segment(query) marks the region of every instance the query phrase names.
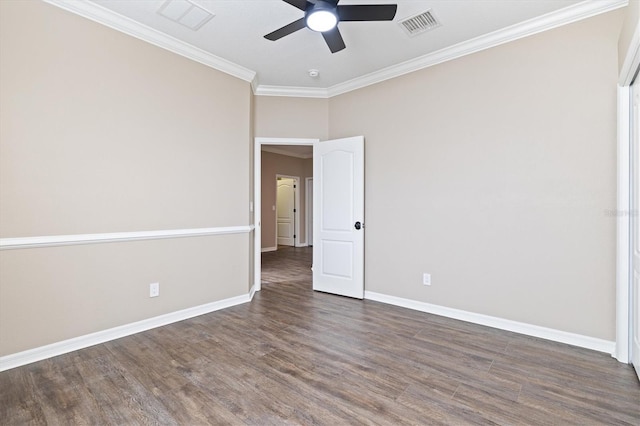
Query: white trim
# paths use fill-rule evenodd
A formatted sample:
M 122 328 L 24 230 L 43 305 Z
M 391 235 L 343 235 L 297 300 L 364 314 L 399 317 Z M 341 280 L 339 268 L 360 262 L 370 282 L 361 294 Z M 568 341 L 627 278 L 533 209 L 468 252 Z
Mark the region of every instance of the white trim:
M 258 148 L 258 152 L 260 152 L 262 145 L 283 145 L 302 146 L 313 146 L 314 143 L 319 142 L 319 139 L 303 138 L 283 138 L 261 137 L 255 137 Z
M 309 236 L 313 234 L 312 230 L 313 214 L 313 208 L 309 205 L 312 204 L 312 197 L 309 197 L 310 189 L 311 187 L 311 193 L 313 193 L 313 177 L 305 177 L 305 219 L 306 235 L 305 235 L 307 246 L 313 246 L 313 241 L 310 241 Z
M 616 226 L 617 235 L 616 246 L 616 344 L 614 357 L 621 362 L 628 363 L 630 359 L 629 333 L 630 277 L 630 258 L 631 254 L 630 241 L 630 215 L 625 213 L 631 211 L 630 196 L 630 125 L 630 86 L 622 87 L 618 86 L 618 127 L 617 150 L 617 213 L 618 211 Z
M 267 152 L 293 157 L 304 159 L 308 159 L 313 157 L 313 155 L 311 154 L 303 154 L 293 153 L 288 151 L 280 148 L 269 146 L 262 148 L 262 151 Z
M 81 336 L 13 354 L 0 357 L 0 371 L 3 371 L 38 361 L 71 352 L 152 329 L 230 307 L 250 302 L 253 294 L 250 293 L 166 314 L 136 322 Z
M 187 229 L 131 232 L 88 234 L 65 235 L 53 236 L 45 236 L 14 238 L 4 238 L 0 239 L 0 250 L 21 249 L 57 246 L 119 242 L 187 237 L 191 237 L 243 233 L 249 233 L 254 229 L 254 225 L 248 225 L 244 226 Z
M 277 247 L 267 247 L 265 248 L 261 248 L 261 252 L 263 253 L 266 252 L 270 252 L 277 251 Z
M 254 234 L 254 284 L 256 291 L 261 291 L 261 197 L 261 163 L 262 159 L 261 150 L 263 145 L 314 145 L 320 139 L 288 138 L 256 137 L 254 141 L 254 220 L 255 227 Z
M 382 294 L 369 291 L 365 291 L 365 299 L 376 301 L 454 319 L 531 336 L 568 344 L 601 352 L 612 354 L 615 348 L 615 342 L 605 340 L 544 327 L 514 321 L 432 304 Z
M 254 77 L 251 81 L 251 85 L 252 93 L 255 95 L 258 90 L 259 86 L 259 80 L 258 82 L 257 72 L 256 75 Z
M 297 243 L 295 247 L 298 248 L 304 247 L 308 247 L 308 245 L 305 241 L 305 243 L 299 243 L 298 245 Z
M 194 46 L 140 23 L 90 1 L 66 0 L 43 0 L 45 2 L 63 9 L 149 43 L 228 74 L 248 82 L 255 86 L 256 72 L 246 68 Z
M 261 143 L 259 142 L 259 138 L 254 138 L 254 153 L 253 157 L 254 165 L 254 201 L 254 223 L 255 227 L 254 234 L 254 269 L 253 286 L 257 292 L 261 290 L 261 255 L 262 251 L 261 230 Z
M 329 98 L 329 89 L 325 88 L 300 87 L 282 86 L 258 85 L 254 93 L 258 96 L 271 96 L 292 97 L 315 98 Z
M 638 25 L 631 39 L 627 52 L 626 52 L 624 61 L 620 71 L 619 80 L 619 85 L 624 86 L 629 86 L 632 82 L 636 74 L 640 68 L 640 25 Z
M 400 76 L 503 44 L 607 12 L 623 7 L 628 4 L 628 0 L 603 0 L 593 1 L 587 0 L 559 10 L 475 38 L 374 72 L 345 82 L 334 85 L 326 89 L 298 87 L 274 86 L 257 86 L 256 95 L 275 96 L 310 97 L 329 98 Z
M 256 292 L 256 289 L 254 285 L 252 285 L 249 291 L 248 298 L 249 296 L 249 301 L 252 301 Z

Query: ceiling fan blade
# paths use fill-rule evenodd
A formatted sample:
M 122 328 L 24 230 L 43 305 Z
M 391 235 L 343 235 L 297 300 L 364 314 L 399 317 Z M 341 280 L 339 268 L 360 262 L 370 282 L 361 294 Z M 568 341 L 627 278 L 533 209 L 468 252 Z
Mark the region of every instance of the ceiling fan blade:
M 333 29 L 322 33 L 323 37 L 332 53 L 335 53 L 344 49 L 346 46 L 337 26 Z
M 267 40 L 275 41 L 290 34 L 306 27 L 305 20 L 306 19 L 302 18 L 289 24 L 264 36 Z
M 305 0 L 282 0 L 289 4 L 305 12 L 308 6 L 309 2 Z
M 340 21 L 389 21 L 394 19 L 397 9 L 397 5 L 393 4 L 389 4 L 385 5 L 341 5 L 337 6 L 337 10 Z

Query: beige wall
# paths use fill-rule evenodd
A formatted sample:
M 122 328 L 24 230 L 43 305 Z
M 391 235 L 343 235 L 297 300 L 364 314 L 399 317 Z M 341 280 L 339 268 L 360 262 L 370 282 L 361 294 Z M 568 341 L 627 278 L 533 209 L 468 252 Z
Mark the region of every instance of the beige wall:
M 630 0 L 625 13 L 626 13 L 620 34 L 618 46 L 618 54 L 619 68 L 621 69 L 626 58 L 630 47 L 632 38 L 635 32 L 639 31 L 640 21 L 640 0 Z
M 617 11 L 520 40 L 330 99 L 330 139 L 365 134 L 366 166 L 366 290 L 610 340 L 615 339 L 615 219 L 604 214 L 616 206 L 616 110 L 617 43 L 623 12 Z M 432 287 L 422 286 L 422 272 L 432 273 Z
M 249 155 L 249 113 L 250 91 L 247 83 L 49 5 L 32 2 L 3 1 L 1 94 L 3 153 L 0 174 L 2 237 L 20 237 L 44 235 L 189 228 L 246 224 L 248 219 Z M 27 24 L 14 16 L 30 16 Z M 231 176 L 237 185 L 228 185 Z
M 255 101 L 256 105 L 255 133 L 257 137 L 292 138 L 315 138 L 326 141 L 328 134 L 328 99 L 257 96 Z
M 261 182 L 262 186 L 261 207 L 261 236 L 262 248 L 272 248 L 276 246 L 276 211 L 272 210 L 276 203 L 276 196 L 277 188 L 276 179 L 278 175 L 296 176 L 300 178 L 300 185 L 299 189 L 300 199 L 300 237 L 296 240 L 301 244 L 308 244 L 306 237 L 306 193 L 305 178 L 313 176 L 313 160 L 282 155 L 263 151 L 262 153 Z
M 255 115 L 254 128 L 256 137 L 293 138 L 310 138 L 324 140 L 328 139 L 328 99 L 279 97 L 275 96 L 255 96 Z M 301 242 L 306 243 L 306 227 L 304 214 L 305 184 L 304 177 L 312 177 L 312 159 L 305 160 L 269 153 L 263 153 L 262 174 L 262 248 L 269 248 L 274 247 L 276 235 L 275 222 L 275 212 L 271 209 L 275 202 L 275 174 L 286 174 L 301 177 Z
M 1 1 L 0 12 L 0 237 L 17 237 L 249 225 L 251 130 L 251 91 L 248 83 L 41 2 Z M 248 293 L 249 234 L 142 242 L 35 249 L 0 252 L 0 356 L 173 311 Z M 148 296 L 149 283 L 159 281 L 162 295 L 151 300 Z
M 250 278 L 247 257 L 249 242 L 246 234 L 164 240 L 115 243 L 4 251 L 0 253 L 0 356 L 40 346 L 224 299 L 247 293 L 246 284 Z M 160 282 L 160 297 L 149 299 L 149 284 L 153 282 Z

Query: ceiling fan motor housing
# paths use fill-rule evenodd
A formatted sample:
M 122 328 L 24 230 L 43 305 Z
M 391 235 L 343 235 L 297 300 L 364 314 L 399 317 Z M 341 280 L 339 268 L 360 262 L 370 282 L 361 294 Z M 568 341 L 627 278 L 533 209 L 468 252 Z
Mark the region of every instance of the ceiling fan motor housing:
M 314 31 L 321 32 L 328 31 L 335 28 L 339 20 L 336 5 L 327 1 L 319 0 L 305 11 L 305 23 L 308 28 Z
M 339 0 L 318 0 L 314 2 L 307 0 L 282 0 L 304 12 L 304 17 L 290 23 L 264 36 L 268 40 L 274 41 L 305 28 L 320 32 L 331 52 L 335 53 L 343 50 L 346 46 L 337 26 L 338 22 L 359 21 L 393 21 L 397 10 L 397 4 L 372 4 L 338 5 Z

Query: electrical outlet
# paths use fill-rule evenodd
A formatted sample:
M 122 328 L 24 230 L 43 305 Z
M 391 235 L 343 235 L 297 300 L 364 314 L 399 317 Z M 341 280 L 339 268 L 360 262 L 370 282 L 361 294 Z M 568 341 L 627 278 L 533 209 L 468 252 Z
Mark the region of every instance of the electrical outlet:
M 159 295 L 159 283 L 151 283 L 149 286 L 149 297 L 158 297 Z
M 424 273 L 423 276 L 423 285 L 428 286 L 432 285 L 431 284 L 431 274 L 427 273 Z

